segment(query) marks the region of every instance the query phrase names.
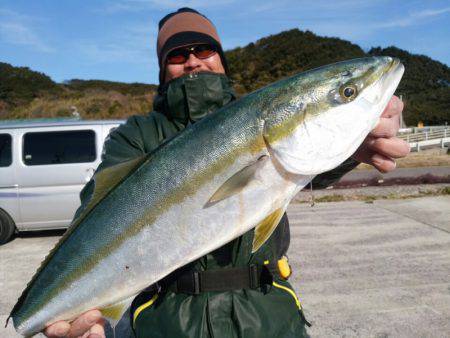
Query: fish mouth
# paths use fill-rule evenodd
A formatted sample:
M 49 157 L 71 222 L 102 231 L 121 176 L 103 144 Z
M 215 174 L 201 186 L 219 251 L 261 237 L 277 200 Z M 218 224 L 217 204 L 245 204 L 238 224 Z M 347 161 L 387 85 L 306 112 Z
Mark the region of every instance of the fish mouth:
M 388 89 L 394 88 L 394 92 L 397 87 L 403 75 L 405 69 L 403 65 L 398 58 L 393 58 L 387 66 L 387 68 L 385 72 L 380 80 L 381 80 L 384 86 L 391 87 L 386 89 L 389 93 L 391 91 Z
M 394 93 L 403 75 L 405 69 L 403 65 L 398 58 L 387 57 L 386 63 L 383 68 L 381 76 L 369 87 L 363 95 L 363 100 L 366 104 L 371 105 L 375 107 L 382 107 L 381 111 L 379 112 L 380 116 L 381 114 L 388 103 L 390 99 Z
M 395 71 L 398 68 L 402 66 L 403 66 L 400 61 L 400 59 L 393 57 L 388 57 L 392 59 L 388 65 L 388 67 L 387 72 L 391 71 Z
M 382 100 L 387 100 L 386 103 L 387 104 L 397 88 L 400 82 L 403 75 L 405 69 L 403 65 L 398 58 L 393 58 L 388 68 L 383 76 L 381 80 L 381 85 L 384 90 L 384 96 Z

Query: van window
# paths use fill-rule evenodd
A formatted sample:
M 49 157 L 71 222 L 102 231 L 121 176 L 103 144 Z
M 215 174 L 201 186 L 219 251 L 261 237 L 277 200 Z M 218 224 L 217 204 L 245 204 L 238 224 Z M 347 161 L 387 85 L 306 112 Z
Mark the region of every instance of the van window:
M 75 131 L 39 132 L 32 132 L 24 134 L 24 143 L 23 160 L 26 165 L 39 165 L 56 164 L 79 163 L 92 162 L 96 160 L 95 133 L 93 130 L 79 130 Z
M 7 167 L 11 165 L 12 161 L 12 138 L 10 134 L 0 134 L 0 167 Z

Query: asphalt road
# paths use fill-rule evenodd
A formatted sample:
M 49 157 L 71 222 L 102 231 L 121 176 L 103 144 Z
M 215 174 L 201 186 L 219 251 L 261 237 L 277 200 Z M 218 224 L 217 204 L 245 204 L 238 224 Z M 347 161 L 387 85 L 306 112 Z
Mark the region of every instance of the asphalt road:
M 342 177 L 336 185 L 341 187 L 354 185 L 356 183 L 371 185 L 371 182 L 383 182 L 387 184 L 413 184 L 436 183 L 450 183 L 450 166 L 435 166 L 433 167 L 399 168 L 389 173 L 380 173 L 377 169 L 352 170 Z
M 377 201 L 373 203 L 355 202 L 321 203 L 313 207 L 303 204 L 292 204 L 288 212 L 291 224 L 291 238 L 290 261 L 295 273 L 291 279 L 302 301 L 307 319 L 314 325 L 308 330 L 312 337 L 450 337 L 450 196 L 440 196 L 414 199 Z M 20 293 L 48 251 L 60 237 L 54 233 L 17 238 L 0 249 L 0 323 L 4 321 Z M 0 325 L 0 337 L 18 337 L 11 325 L 5 329 Z

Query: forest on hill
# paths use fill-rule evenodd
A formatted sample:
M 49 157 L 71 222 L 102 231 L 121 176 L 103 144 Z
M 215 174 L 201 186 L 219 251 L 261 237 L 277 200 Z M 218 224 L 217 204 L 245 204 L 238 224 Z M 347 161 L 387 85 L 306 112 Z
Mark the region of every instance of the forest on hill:
M 327 64 L 343 60 L 371 55 L 388 55 L 400 58 L 405 66 L 405 73 L 396 94 L 402 96 L 405 103 L 404 118 L 407 125 L 416 125 L 420 120 L 427 125 L 450 123 L 450 70 L 448 66 L 423 55 L 415 55 L 395 47 L 383 48 L 373 48 L 367 52 L 357 45 L 341 39 L 318 36 L 311 32 L 294 29 L 263 38 L 246 46 L 233 49 L 225 52 L 237 94 L 243 95 L 284 77 Z M 53 82 L 47 75 L 33 71 L 25 67 L 14 67 L 6 63 L 0 63 L 0 119 L 70 116 L 75 107 L 82 117 L 87 119 L 124 118 L 134 114 L 146 114 L 151 110 L 153 98 L 156 92 L 157 86 L 137 83 L 130 84 L 97 80 L 71 80 L 61 84 Z

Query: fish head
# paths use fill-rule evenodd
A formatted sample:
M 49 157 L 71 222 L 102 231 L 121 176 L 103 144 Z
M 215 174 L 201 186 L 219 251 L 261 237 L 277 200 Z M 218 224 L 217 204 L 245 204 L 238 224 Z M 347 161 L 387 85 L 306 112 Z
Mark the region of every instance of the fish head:
M 263 110 L 264 131 L 263 135 L 270 154 L 287 172 L 304 175 L 316 175 L 335 168 L 353 154 L 376 124 L 398 85 L 405 69 L 398 59 L 390 57 L 370 57 L 341 62 L 312 70 L 279 82 L 272 88 L 268 87 L 267 100 Z

